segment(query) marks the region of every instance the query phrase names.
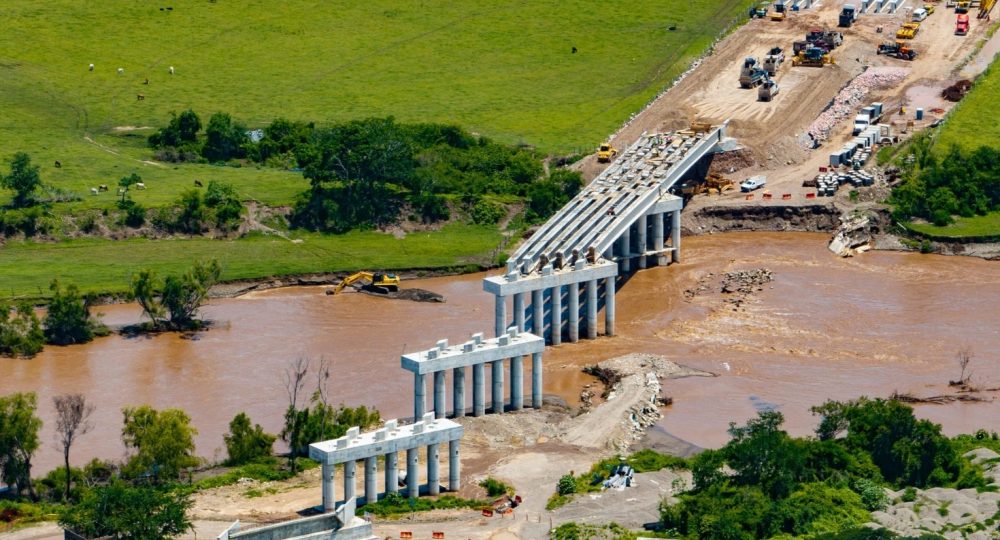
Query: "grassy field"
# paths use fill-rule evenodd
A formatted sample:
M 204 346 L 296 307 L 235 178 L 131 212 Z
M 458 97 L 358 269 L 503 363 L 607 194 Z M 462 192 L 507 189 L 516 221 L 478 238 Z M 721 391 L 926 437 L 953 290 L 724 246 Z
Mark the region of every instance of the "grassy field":
M 124 291 L 133 273 L 144 268 L 153 268 L 162 275 L 181 272 L 197 260 L 217 259 L 223 267 L 222 280 L 231 280 L 319 272 L 347 271 L 363 269 L 444 267 L 489 263 L 491 255 L 500 243 L 500 234 L 492 228 L 452 224 L 437 232 L 409 234 L 400 240 L 389 234 L 373 232 L 354 232 L 338 236 L 306 233 L 293 235 L 297 242 L 270 236 L 255 236 L 229 241 L 205 239 L 137 240 L 112 241 L 89 239 L 46 244 L 36 243 L 9 243 L 0 250 L 0 298 L 48 296 L 48 285 L 53 278 L 79 285 L 82 291 L 99 293 Z
M 485 0 L 459 2 L 331 1 L 224 1 L 182 0 L 170 3 L 7 0 L 0 4 L 0 78 L 0 160 L 20 150 L 30 152 L 42 166 L 43 180 L 81 194 L 90 206 L 89 189 L 137 171 L 151 188 L 144 195 L 152 205 L 171 199 L 196 179 L 223 178 L 238 184 L 248 197 L 284 204 L 304 185 L 295 173 L 200 166 L 164 167 L 145 162 L 152 156 L 141 140 L 150 130 L 122 131 L 114 128 L 164 126 L 170 112 L 194 107 L 206 123 L 212 112 L 225 111 L 254 128 L 279 117 L 329 122 L 374 115 L 395 115 L 399 120 L 455 123 L 505 142 L 524 142 L 552 152 L 589 151 L 685 68 L 743 10 L 747 0 L 697 0 L 627 3 L 582 0 L 497 3 Z
M 943 155 L 953 145 L 957 145 L 964 150 L 972 150 L 982 145 L 996 146 L 1000 140 L 1000 125 L 997 121 L 996 112 L 996 96 L 1000 94 L 1000 70 L 994 62 L 978 80 L 972 91 L 968 94 L 948 117 L 936 139 L 934 150 L 936 154 Z
M 954 238 L 965 237 L 983 237 L 1000 235 L 1000 213 L 995 212 L 982 216 L 974 216 L 969 218 L 961 217 L 956 217 L 954 223 L 944 226 L 937 226 L 927 223 L 920 224 L 914 223 L 909 223 L 905 226 L 917 232 L 936 237 L 950 237 Z

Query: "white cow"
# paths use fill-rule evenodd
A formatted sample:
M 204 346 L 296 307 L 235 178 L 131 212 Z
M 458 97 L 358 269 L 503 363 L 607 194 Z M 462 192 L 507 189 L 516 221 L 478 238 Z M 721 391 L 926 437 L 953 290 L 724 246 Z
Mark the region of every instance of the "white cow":
M 98 188 L 94 187 L 93 186 L 90 190 L 91 194 L 96 196 L 98 193 Z
M 135 185 L 137 190 L 144 190 L 146 189 L 146 185 L 143 183 L 136 183 Z
M 168 70 L 169 74 L 173 75 L 175 71 L 174 67 L 173 66 L 169 66 Z
M 89 66 L 89 71 L 94 71 L 95 67 L 96 66 L 92 63 L 90 63 Z
M 120 75 L 124 74 L 125 71 L 124 68 L 118 68 L 117 71 L 118 74 Z

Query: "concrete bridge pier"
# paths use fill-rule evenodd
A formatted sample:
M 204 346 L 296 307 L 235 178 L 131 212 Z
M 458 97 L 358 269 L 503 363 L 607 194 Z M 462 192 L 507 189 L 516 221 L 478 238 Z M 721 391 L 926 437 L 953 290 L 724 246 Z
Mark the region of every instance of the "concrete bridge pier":
M 453 368 L 453 405 L 454 417 L 464 417 L 466 412 L 465 387 L 465 366 Z
M 519 331 L 525 331 L 525 312 L 524 293 L 515 293 L 513 296 L 514 323 L 518 330 Z M 502 332 L 498 333 L 498 336 L 507 330 L 505 326 Z
M 510 359 L 510 381 L 511 409 L 516 411 L 523 409 L 523 357 L 516 356 Z
M 421 373 L 414 373 L 414 418 L 421 418 L 425 412 L 425 394 L 426 390 L 425 375 Z
M 331 512 L 335 510 L 335 489 L 334 485 L 335 465 L 331 464 L 323 463 L 321 467 L 322 499 L 323 512 Z
M 376 456 L 370 456 L 365 459 L 364 481 L 365 497 L 365 503 L 369 504 L 377 502 L 378 498 L 378 493 L 376 481 L 377 467 L 377 460 Z
M 460 471 L 459 440 L 451 440 L 449 443 L 449 482 L 448 487 L 449 491 L 455 492 L 460 489 Z
M 484 364 L 480 363 L 473 366 L 473 416 L 478 417 L 485 415 L 485 368 Z
M 667 261 L 665 257 L 662 254 L 664 247 L 664 213 L 653 214 L 652 224 L 653 250 L 658 253 L 656 254 L 657 265 L 666 265 Z
M 542 406 L 543 400 L 542 387 L 543 389 L 543 370 L 541 358 L 541 353 L 532 353 L 532 407 L 539 410 Z
M 506 329 L 505 322 L 507 318 L 506 309 L 506 297 L 497 295 L 495 298 L 495 335 L 498 336 L 503 334 Z
M 615 333 L 615 294 L 616 290 L 615 277 L 605 278 L 605 334 L 612 337 Z
M 558 286 L 552 289 L 551 296 L 551 333 L 550 342 L 553 346 L 561 344 L 562 338 L 562 287 Z
M 647 265 L 646 256 L 645 254 L 647 250 L 647 216 L 644 214 L 638 217 L 636 224 L 637 234 L 638 260 L 638 269 L 645 269 Z
M 631 270 L 631 263 L 630 265 L 632 249 L 631 248 L 631 226 L 627 226 L 624 230 L 620 238 L 620 250 L 621 262 L 620 267 L 622 272 L 626 273 Z
M 671 241 L 673 249 L 672 254 L 672 263 L 680 263 L 681 235 L 681 212 L 679 209 L 671 212 Z
M 406 480 L 407 494 L 408 498 L 415 498 L 419 497 L 419 483 L 418 452 L 418 448 L 407 449 L 407 463 Z
M 345 480 L 344 499 L 349 500 L 356 497 L 356 462 L 352 460 L 344 463 L 344 472 Z
M 579 328 L 580 324 L 579 317 L 580 312 L 579 307 L 579 283 L 573 282 L 568 285 L 569 292 L 567 297 L 568 301 L 568 338 L 571 343 L 576 343 L 579 339 Z
M 588 339 L 595 339 L 597 336 L 597 316 L 598 308 L 597 279 L 586 281 L 586 292 L 587 296 L 586 301 L 587 314 L 586 319 L 586 331 Z
M 398 453 L 394 451 L 385 455 L 385 493 L 398 493 Z
M 503 360 L 492 361 L 492 390 L 491 394 L 492 404 L 492 413 L 504 413 L 504 389 L 503 370 L 504 372 Z
M 446 392 L 446 375 L 443 370 L 434 372 L 434 409 L 436 418 L 445 418 L 446 414 L 445 394 Z
M 439 466 L 439 443 L 434 443 L 427 446 L 427 466 L 428 488 L 428 493 L 433 496 L 439 495 L 440 491 Z
M 543 289 L 537 289 L 532 291 L 532 333 L 539 336 L 544 336 L 545 332 Z M 519 331 L 523 331 L 523 329 L 519 327 Z

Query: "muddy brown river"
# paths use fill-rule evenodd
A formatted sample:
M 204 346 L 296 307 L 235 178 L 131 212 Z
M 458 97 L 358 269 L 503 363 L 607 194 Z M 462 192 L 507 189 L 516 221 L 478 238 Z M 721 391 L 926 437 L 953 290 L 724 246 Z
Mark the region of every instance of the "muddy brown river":
M 1000 388 L 1000 322 L 1000 264 L 972 258 L 877 252 L 842 260 L 825 250 L 826 235 L 795 233 L 734 233 L 685 239 L 684 263 L 637 273 L 618 294 L 618 336 L 549 348 L 545 354 L 546 392 L 576 403 L 582 385 L 592 381 L 578 367 L 631 351 L 662 354 L 678 362 L 720 374 L 715 378 L 694 378 L 667 382 L 664 392 L 674 398 L 659 427 L 700 447 L 724 444 L 729 421 L 742 422 L 764 406 L 781 409 L 793 434 L 807 434 L 816 422 L 807 409 L 825 400 L 890 395 L 894 390 L 924 396 L 948 393 L 947 380 L 959 377 L 954 353 L 964 345 L 973 348 L 974 384 Z M 169 335 L 133 338 L 110 336 L 84 346 L 50 347 L 33 359 L 0 359 L 0 392 L 37 391 L 43 420 L 43 446 L 35 459 L 38 473 L 55 467 L 61 458 L 54 440 L 52 395 L 80 391 L 96 404 L 95 428 L 74 446 L 73 461 L 78 464 L 95 457 L 118 459 L 125 452 L 120 442 L 121 407 L 146 403 L 158 408 L 179 407 L 189 412 L 198 431 L 198 454 L 210 459 L 225 458 L 222 436 L 233 416 L 243 410 L 268 430 L 278 432 L 287 402 L 283 372 L 289 361 L 301 356 L 329 359 L 333 367 L 333 401 L 377 407 L 388 418 L 412 415 L 412 377 L 398 366 L 400 353 L 429 348 L 441 337 L 460 342 L 474 332 L 492 329 L 493 297 L 481 291 L 482 274 L 409 281 L 404 286 L 429 289 L 447 297 L 445 304 L 419 303 L 353 294 L 326 296 L 319 286 L 280 289 L 212 302 L 202 313 L 218 326 L 193 338 Z M 949 434 L 984 428 L 1000 430 L 1000 402 L 918 406 L 918 415 L 942 423 Z M 717 279 L 722 272 L 761 267 L 772 269 L 775 279 L 736 312 L 722 301 Z M 108 325 L 137 322 L 140 310 L 133 304 L 100 307 Z M 689 299 L 683 294 L 703 279 L 709 291 Z

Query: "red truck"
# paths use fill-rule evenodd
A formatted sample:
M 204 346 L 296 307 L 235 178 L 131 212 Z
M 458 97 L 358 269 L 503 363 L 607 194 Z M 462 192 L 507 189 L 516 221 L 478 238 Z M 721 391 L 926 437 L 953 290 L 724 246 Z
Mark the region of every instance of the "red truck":
M 955 35 L 967 35 L 969 28 L 969 15 L 964 13 L 957 14 L 956 24 Z

